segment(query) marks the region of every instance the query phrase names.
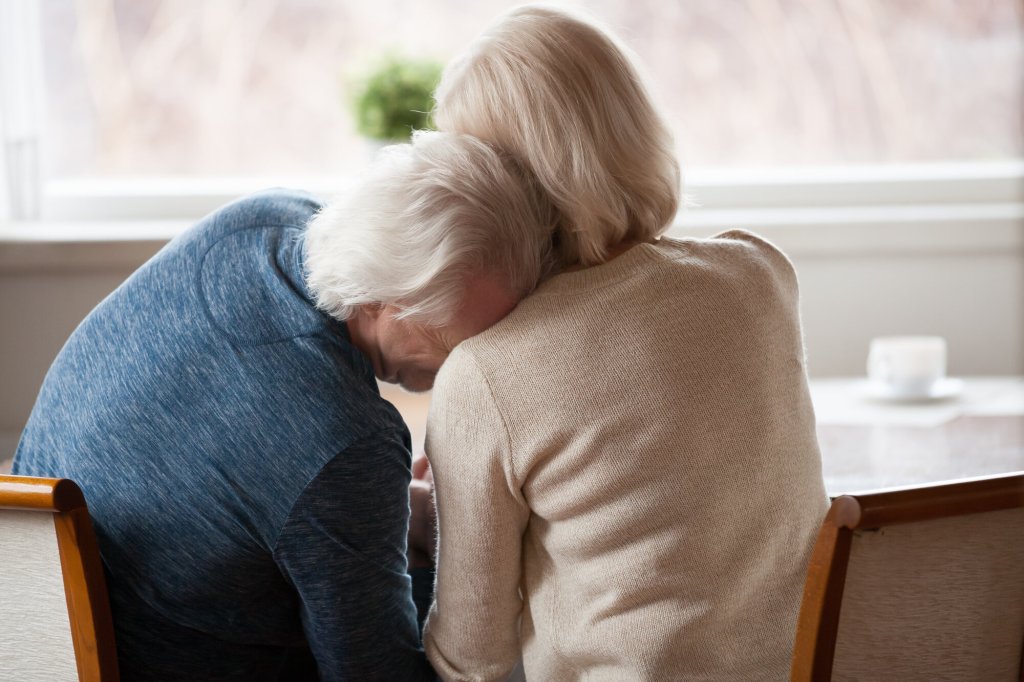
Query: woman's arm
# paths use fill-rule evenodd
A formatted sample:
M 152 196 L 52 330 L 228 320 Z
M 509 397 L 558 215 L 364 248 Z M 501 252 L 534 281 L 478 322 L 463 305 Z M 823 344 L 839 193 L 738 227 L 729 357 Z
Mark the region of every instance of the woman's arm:
M 438 517 L 437 593 L 424 632 L 424 647 L 437 673 L 445 680 L 504 680 L 522 656 L 519 637 L 521 540 L 530 512 L 521 493 L 513 465 L 507 428 L 485 377 L 469 353 L 457 348 L 446 362 L 435 384 L 427 430 L 427 451 L 433 471 Z

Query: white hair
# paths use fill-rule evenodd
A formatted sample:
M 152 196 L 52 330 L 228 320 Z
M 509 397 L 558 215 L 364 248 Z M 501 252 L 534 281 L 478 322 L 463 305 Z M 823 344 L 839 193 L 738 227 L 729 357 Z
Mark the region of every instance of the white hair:
M 310 222 L 306 235 L 307 283 L 320 308 L 341 321 L 352 316 L 357 305 L 388 304 L 400 308 L 399 315 L 435 325 L 447 324 L 463 299 L 468 277 L 479 275 L 500 277 L 512 292 L 526 295 L 553 265 L 551 241 L 557 214 L 531 174 L 511 157 L 468 135 L 419 131 L 410 143 L 385 147 L 362 180 L 350 192 L 325 206 Z
M 654 104 L 628 49 L 592 20 L 557 8 L 534 5 L 512 9 L 481 35 L 464 54 L 448 65 L 436 92 L 434 118 L 440 129 L 474 135 L 517 156 L 533 171 L 560 211 L 559 248 L 564 262 L 591 265 L 604 262 L 608 248 L 628 239 L 648 241 L 665 232 L 678 210 L 680 198 L 680 172 L 672 136 Z

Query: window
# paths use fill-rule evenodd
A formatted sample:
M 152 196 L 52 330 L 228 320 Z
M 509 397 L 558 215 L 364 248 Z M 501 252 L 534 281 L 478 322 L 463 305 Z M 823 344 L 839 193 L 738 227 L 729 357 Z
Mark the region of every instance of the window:
M 511 3 L 498 0 L 216 0 L 40 0 L 46 124 L 41 127 L 43 175 L 51 191 L 102 193 L 142 178 L 165 184 L 157 194 L 198 186 L 181 180 L 191 178 L 209 187 L 214 178 L 235 178 L 230 190 L 296 178 L 335 178 L 356 172 L 368 159 L 367 144 L 354 130 L 346 86 L 360 66 L 389 50 L 447 60 Z M 565 4 L 585 9 L 614 30 L 637 52 L 676 131 L 688 176 L 760 168 L 1007 161 L 1024 156 L 1021 108 L 1024 98 L 1024 20 L 1018 0 L 709 0 L 681 3 L 658 0 L 584 0 Z

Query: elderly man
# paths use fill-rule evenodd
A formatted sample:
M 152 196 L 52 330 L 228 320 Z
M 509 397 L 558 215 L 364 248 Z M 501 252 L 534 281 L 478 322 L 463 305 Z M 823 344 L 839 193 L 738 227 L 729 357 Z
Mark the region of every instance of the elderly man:
M 413 144 L 388 149 L 355 193 L 325 210 L 309 196 L 281 191 L 259 194 L 225 207 L 173 241 L 97 307 L 73 334 L 48 374 L 16 455 L 14 474 L 69 477 L 82 485 L 92 512 L 108 577 L 122 674 L 127 679 L 249 680 L 266 679 L 425 679 L 433 676 L 421 648 L 406 556 L 410 474 L 409 434 L 395 409 L 380 397 L 374 378 L 426 390 L 452 347 L 501 319 L 536 283 L 548 258 L 552 213 L 518 165 L 468 136 L 422 133 Z

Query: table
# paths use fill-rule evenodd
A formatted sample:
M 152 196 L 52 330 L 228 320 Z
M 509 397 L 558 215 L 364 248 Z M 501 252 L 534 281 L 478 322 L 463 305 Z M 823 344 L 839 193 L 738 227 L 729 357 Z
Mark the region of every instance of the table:
M 811 393 L 815 405 L 826 488 L 831 495 L 875 489 L 938 482 L 1024 470 L 1024 377 L 966 377 L 963 392 L 955 398 L 924 404 L 903 404 L 879 402 L 867 397 L 866 381 L 856 378 L 811 380 Z M 394 403 L 410 426 L 415 451 L 422 452 L 429 394 L 408 394 L 393 386 L 382 386 L 382 394 Z M 11 463 L 0 461 L 0 474 Z
M 816 412 L 826 488 L 831 495 L 892 487 L 930 483 L 1024 470 L 1024 377 L 966 377 L 963 390 L 957 397 L 930 403 L 890 403 L 869 399 L 865 378 L 820 379 L 809 382 Z M 410 426 L 415 451 L 422 452 L 429 394 L 408 394 L 395 387 L 382 385 L 382 393 L 397 407 Z
M 828 379 L 811 381 L 811 390 L 816 412 L 826 488 L 831 495 L 873 489 L 931 483 L 1024 470 L 1024 377 L 968 377 L 960 396 L 931 403 L 888 403 L 870 399 L 864 379 Z

